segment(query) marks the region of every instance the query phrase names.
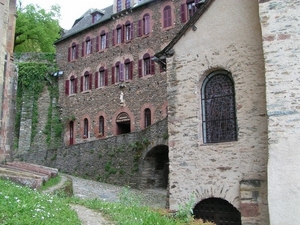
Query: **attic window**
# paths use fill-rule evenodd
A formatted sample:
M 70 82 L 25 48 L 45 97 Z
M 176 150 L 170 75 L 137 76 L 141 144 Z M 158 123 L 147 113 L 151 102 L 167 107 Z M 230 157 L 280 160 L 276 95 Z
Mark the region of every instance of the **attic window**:
M 101 17 L 102 16 L 98 13 L 96 13 L 92 15 L 92 23 L 94 23 L 98 21 Z

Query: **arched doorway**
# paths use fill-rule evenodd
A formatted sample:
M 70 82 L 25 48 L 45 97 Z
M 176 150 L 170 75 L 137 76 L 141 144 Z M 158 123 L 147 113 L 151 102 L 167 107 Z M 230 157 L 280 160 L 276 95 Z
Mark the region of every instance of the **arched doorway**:
M 131 123 L 130 118 L 128 114 L 124 112 L 123 112 L 119 114 L 116 119 L 117 129 L 117 135 L 126 133 L 130 133 L 131 132 L 130 121 Z
M 219 198 L 210 198 L 203 200 L 197 204 L 194 208 L 193 213 L 195 218 L 200 218 L 204 220 L 205 221 L 211 221 L 217 224 L 218 225 L 241 225 L 241 213 L 231 204 L 227 201 L 223 199 Z
M 145 188 L 162 188 L 166 189 L 168 184 L 169 164 L 168 150 L 168 146 L 164 145 L 158 145 L 151 149 L 146 155 L 144 159 L 144 165 L 142 177 L 142 186 Z

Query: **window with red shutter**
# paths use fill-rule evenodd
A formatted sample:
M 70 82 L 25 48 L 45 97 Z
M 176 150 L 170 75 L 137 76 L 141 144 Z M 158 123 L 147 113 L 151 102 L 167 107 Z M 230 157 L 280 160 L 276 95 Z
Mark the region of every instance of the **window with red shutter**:
M 72 48 L 70 46 L 68 49 L 68 62 L 72 61 L 71 60 L 71 52 Z
M 100 51 L 99 50 L 99 41 L 100 37 L 98 35 L 96 38 L 96 52 Z
M 116 45 L 115 44 L 115 34 L 116 30 L 112 30 L 112 46 Z
M 95 72 L 95 89 L 97 89 L 99 85 L 99 80 L 98 82 L 99 74 L 98 72 Z
M 89 81 L 89 85 L 88 89 L 91 90 L 92 88 L 92 73 L 88 75 L 90 76 L 88 77 Z
M 106 68 L 105 73 L 105 86 L 108 86 L 108 70 Z
M 65 83 L 65 94 L 68 95 L 69 95 L 69 80 L 66 80 Z
M 169 5 L 165 7 L 163 11 L 163 26 L 164 28 L 172 26 L 172 17 L 171 12 L 171 8 Z
M 139 60 L 138 63 L 138 76 L 141 77 L 143 76 L 142 69 L 142 60 Z
M 83 83 L 84 79 L 83 78 L 85 77 L 81 76 L 80 90 L 82 93 L 83 89 Z
M 86 43 L 82 42 L 82 46 L 81 53 L 83 57 L 84 55 L 84 50 L 85 44 Z
M 154 60 L 151 59 L 154 57 L 150 57 L 150 62 L 151 66 L 150 70 L 150 74 L 153 74 L 151 75 L 155 74 L 155 64 Z
M 139 37 L 142 36 L 142 30 L 143 20 L 139 20 L 138 23 L 138 35 Z
M 145 35 L 150 33 L 150 18 L 149 14 L 145 14 L 147 15 L 144 15 L 143 20 L 143 30 Z
M 115 68 L 113 65 L 112 70 L 112 84 L 116 83 L 115 82 Z

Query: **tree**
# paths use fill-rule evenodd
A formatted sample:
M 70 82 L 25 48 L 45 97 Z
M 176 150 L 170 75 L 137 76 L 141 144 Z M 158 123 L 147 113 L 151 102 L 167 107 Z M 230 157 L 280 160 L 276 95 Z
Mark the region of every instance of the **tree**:
M 59 25 L 58 19 L 60 15 L 60 6 L 56 5 L 50 7 L 52 8 L 47 12 L 43 9 L 36 5 L 29 4 L 23 8 L 21 4 L 17 7 L 17 15 L 15 36 L 15 40 L 14 51 L 17 52 L 55 52 L 55 48 L 54 43 L 60 36 L 61 29 Z

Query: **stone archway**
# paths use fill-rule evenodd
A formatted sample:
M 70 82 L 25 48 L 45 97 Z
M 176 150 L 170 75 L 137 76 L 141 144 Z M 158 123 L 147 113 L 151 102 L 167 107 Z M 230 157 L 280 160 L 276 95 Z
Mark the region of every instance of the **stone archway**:
M 169 154 L 168 146 L 164 145 L 158 145 L 154 147 L 145 155 L 143 163 L 143 168 L 141 182 L 141 187 L 144 188 L 160 188 L 167 189 L 168 182 L 169 168 L 169 161 L 168 152 Z
M 219 198 L 210 198 L 203 200 L 196 205 L 193 210 L 194 217 L 198 219 L 200 218 L 204 220 L 205 221 L 210 221 L 215 223 L 218 225 L 241 225 L 241 213 L 231 204 L 227 201 L 223 199 Z
M 130 121 L 131 123 L 129 115 L 125 112 L 123 112 L 119 114 L 116 119 L 117 129 L 117 135 L 126 133 L 130 133 L 131 132 Z

